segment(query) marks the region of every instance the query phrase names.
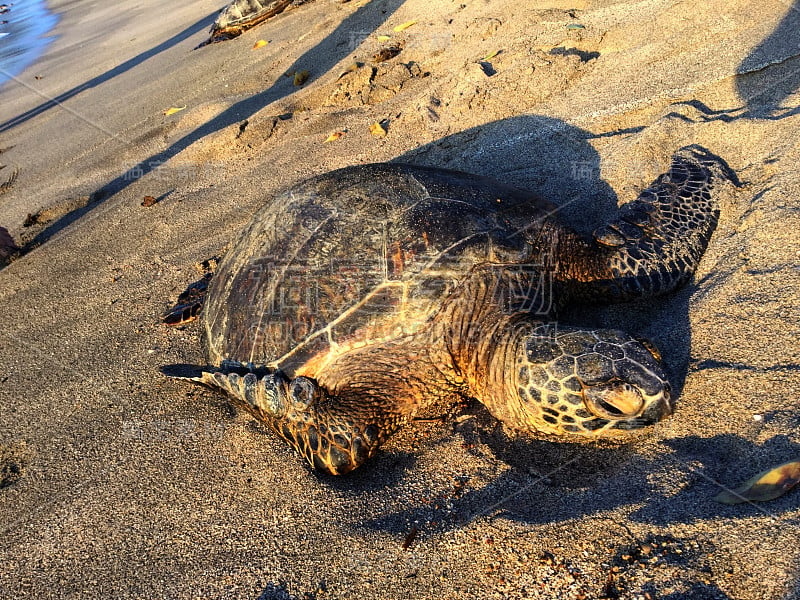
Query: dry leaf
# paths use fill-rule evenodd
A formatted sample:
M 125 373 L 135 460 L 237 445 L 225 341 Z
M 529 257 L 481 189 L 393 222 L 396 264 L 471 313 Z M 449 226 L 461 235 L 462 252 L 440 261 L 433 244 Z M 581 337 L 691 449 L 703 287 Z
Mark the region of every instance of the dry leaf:
M 23 227 L 27 228 L 35 225 L 39 224 L 40 220 L 40 212 L 34 213 L 28 213 L 23 223 Z
M 385 35 L 378 35 L 377 38 L 378 41 L 383 42 L 389 41 L 391 38 L 391 36 Z
M 268 41 L 261 39 L 256 42 L 252 48 L 253 50 L 265 47 L 267 44 L 268 46 Z
M 416 526 L 412 526 L 412 527 L 406 536 L 401 546 L 403 550 L 408 550 L 411 545 L 414 541 L 418 533 L 418 529 Z
M 141 201 L 141 206 L 146 207 L 150 207 L 156 204 L 157 203 L 157 199 L 155 197 L 151 196 L 147 195 L 149 196 L 144 196 L 142 203 Z
M 298 71 L 294 73 L 293 82 L 294 86 L 298 87 L 303 85 L 308 79 L 310 74 L 308 70 L 301 70 L 303 71 Z
M 169 116 L 186 109 L 188 107 L 185 105 L 181 107 L 172 107 L 164 111 L 163 115 Z
M 376 137 L 385 137 L 387 134 L 387 130 L 382 122 L 376 122 L 370 126 L 369 130 L 372 135 Z
M 800 482 L 800 460 L 783 464 L 758 474 L 745 482 L 732 492 L 724 491 L 717 495 L 713 500 L 726 504 L 737 504 L 745 502 L 759 502 L 772 500 L 781 496 Z
M 323 143 L 327 143 L 335 141 L 344 136 L 346 132 L 344 131 L 337 131 L 329 135 Z
M 12 188 L 16 181 L 19 173 L 19 168 L 14 168 L 11 174 L 4 182 L 0 183 L 0 194 L 3 194 L 7 192 Z M 5 168 L 5 165 L 0 165 L 0 168 Z M 0 149 L 0 154 L 2 151 Z
M 394 45 L 392 46 L 384 47 L 377 53 L 373 57 L 373 62 L 377 63 L 386 61 L 391 59 L 398 55 L 402 50 L 401 46 Z
M 395 32 L 401 32 L 416 24 L 418 22 L 416 21 L 409 21 L 404 23 L 393 28 L 394 33 Z

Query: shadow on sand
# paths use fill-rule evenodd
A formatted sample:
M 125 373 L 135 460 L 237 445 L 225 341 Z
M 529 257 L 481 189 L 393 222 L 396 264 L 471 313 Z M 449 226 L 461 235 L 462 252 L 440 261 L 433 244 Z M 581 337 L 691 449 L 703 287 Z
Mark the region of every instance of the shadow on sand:
M 798 113 L 799 107 L 787 108 L 782 106 L 783 102 L 800 88 L 800 0 L 795 0 L 788 8 L 783 18 L 773 32 L 753 49 L 739 66 L 736 81 L 736 88 L 740 97 L 746 104 L 747 110 L 744 116 L 755 118 L 769 118 L 784 117 Z
M 117 76 L 122 74 L 188 38 L 202 30 L 208 29 L 216 17 L 216 12 L 200 20 L 168 39 L 147 51 L 140 54 L 74 88 L 46 101 L 35 107 L 0 124 L 0 133 L 4 132 L 33 118 L 64 102 L 86 90 L 90 89 L 108 81 Z
M 89 213 L 107 199 L 158 168 L 185 149 L 207 136 L 232 125 L 241 123 L 266 106 L 293 93 L 296 89 L 290 79 L 282 76 L 282 70 L 267 89 L 235 103 L 221 113 L 178 140 L 162 151 L 143 160 L 137 167 L 135 177 L 128 171 L 120 175 L 97 190 L 85 205 L 64 215 L 38 234 L 32 242 L 26 245 L 25 251 L 47 242 L 50 238 L 70 224 Z M 342 21 L 325 39 L 302 55 L 288 68 L 288 72 L 304 70 L 311 64 L 314 68 L 309 83 L 322 76 L 352 51 L 354 33 L 360 39 L 368 32 L 376 30 L 402 5 L 404 0 L 385 0 L 381 2 L 371 2 L 359 8 Z M 211 15 L 146 53 L 67 93 L 72 95 L 119 74 L 194 33 L 210 25 L 215 15 Z M 9 127 L 33 116 L 26 113 L 3 125 Z M 41 112 L 53 105 L 46 103 L 35 109 Z

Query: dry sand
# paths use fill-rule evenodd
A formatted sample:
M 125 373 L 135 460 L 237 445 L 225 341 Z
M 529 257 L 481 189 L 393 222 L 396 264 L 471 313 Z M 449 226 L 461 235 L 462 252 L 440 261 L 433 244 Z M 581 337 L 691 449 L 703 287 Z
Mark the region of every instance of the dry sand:
M 0 224 L 31 251 L 0 272 L 0 596 L 7 598 L 732 598 L 745 600 L 799 598 L 798 491 L 767 504 L 730 507 L 712 502 L 720 483 L 731 486 L 763 468 L 800 456 L 800 308 L 800 151 L 797 146 L 800 98 L 800 10 L 789 2 L 545 1 L 318 0 L 285 13 L 235 40 L 196 50 L 222 1 L 98 3 L 54 0 L 58 38 L 37 63 L 0 90 L 0 149 L 0 163 L 19 167 L 18 180 L 0 198 Z M 721 221 L 693 283 L 672 296 L 628 306 L 580 311 L 574 318 L 649 335 L 660 347 L 682 398 L 676 415 L 627 447 L 586 446 L 507 438 L 478 407 L 445 424 L 421 426 L 402 433 L 370 465 L 339 481 L 317 476 L 265 428 L 231 411 L 221 397 L 161 377 L 161 364 L 203 361 L 195 326 L 173 331 L 159 324 L 159 314 L 197 274 L 192 264 L 219 252 L 273 192 L 311 174 L 350 164 L 395 159 L 468 170 L 538 191 L 564 206 L 567 217 L 589 230 L 663 171 L 677 147 L 698 142 L 726 159 L 742 183 L 723 187 Z M 405 43 L 399 57 L 373 66 L 383 33 Z M 311 79 L 299 90 L 284 73 L 308 69 Z M 388 136 L 377 140 L 367 128 L 388 118 Z M 338 142 L 322 143 L 332 132 L 347 129 Z M 339 78 L 355 60 L 367 66 Z M 418 23 L 398 34 L 392 27 L 413 20 Z M 153 207 L 140 206 L 144 195 L 160 199 Z

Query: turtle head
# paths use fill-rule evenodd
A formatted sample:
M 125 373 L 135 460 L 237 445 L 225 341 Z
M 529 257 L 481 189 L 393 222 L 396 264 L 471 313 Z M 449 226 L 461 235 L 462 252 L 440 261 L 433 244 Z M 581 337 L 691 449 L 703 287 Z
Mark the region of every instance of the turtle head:
M 674 406 L 670 386 L 662 365 L 660 355 L 652 344 L 645 340 L 637 339 L 617 330 L 593 330 L 562 329 L 544 336 L 535 330 L 524 342 L 524 357 L 518 352 L 517 388 L 524 414 L 533 428 L 549 433 L 590 437 L 602 437 L 651 425 L 672 414 Z

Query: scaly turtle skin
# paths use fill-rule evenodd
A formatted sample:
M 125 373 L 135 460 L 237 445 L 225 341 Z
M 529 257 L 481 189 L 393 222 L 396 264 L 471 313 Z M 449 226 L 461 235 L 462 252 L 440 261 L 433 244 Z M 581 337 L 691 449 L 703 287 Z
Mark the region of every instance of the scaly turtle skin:
M 457 172 L 400 164 L 377 164 L 349 167 L 310 179 L 273 199 L 259 211 L 221 262 L 210 283 L 201 318 L 206 354 L 210 367 L 192 380 L 224 391 L 234 403 L 267 424 L 317 468 L 335 474 L 346 473 L 366 461 L 386 439 L 426 407 L 467 396 L 479 399 L 496 418 L 515 430 L 579 437 L 610 436 L 652 424 L 672 413 L 674 400 L 658 355 L 651 345 L 618 330 L 568 328 L 554 322 L 558 307 L 574 301 L 612 302 L 660 294 L 675 289 L 691 276 L 717 223 L 718 210 L 711 196 L 712 182 L 725 173 L 721 161 L 696 146 L 677 151 L 668 170 L 588 241 L 557 221 L 557 208 L 531 194 L 489 179 Z

